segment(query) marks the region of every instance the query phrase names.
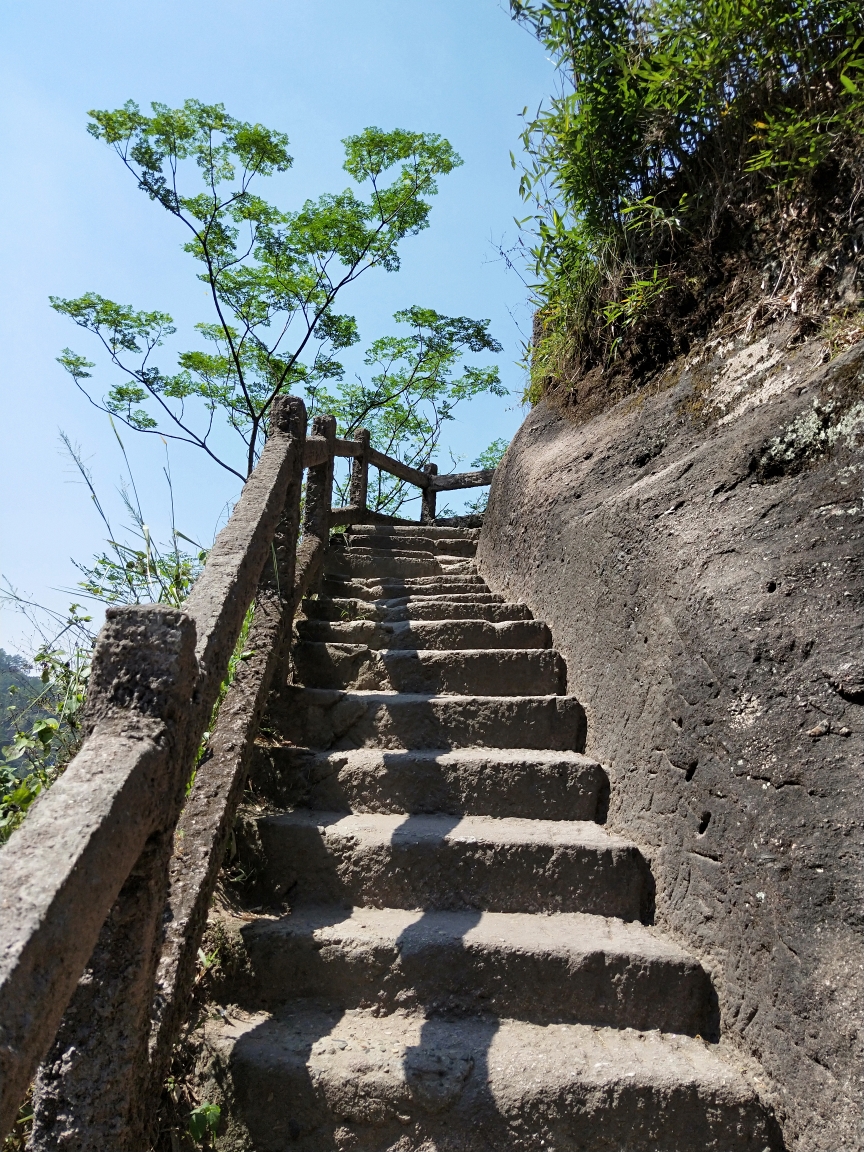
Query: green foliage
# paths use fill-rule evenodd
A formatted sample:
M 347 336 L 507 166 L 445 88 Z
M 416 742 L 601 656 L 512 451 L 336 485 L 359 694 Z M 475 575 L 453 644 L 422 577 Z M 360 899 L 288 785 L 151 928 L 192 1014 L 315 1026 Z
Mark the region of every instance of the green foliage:
M 3 720 L 3 742 L 0 763 L 0 843 L 4 842 L 23 820 L 33 801 L 56 780 L 81 745 L 80 712 L 84 704 L 95 637 L 89 626 L 93 619 L 73 603 L 65 617 L 27 600 L 8 586 L 0 595 L 0 604 L 19 610 L 42 640 L 30 660 L 0 652 L 0 699 L 9 700 Z M 172 494 L 172 548 L 162 551 L 154 543 L 142 515 L 131 469 L 121 494 L 143 549 L 118 542 L 78 449 L 61 433 L 62 441 L 84 481 L 93 502 L 109 533 L 109 551 L 97 556 L 91 566 L 74 562 L 85 577 L 77 586 L 92 599 L 108 604 L 161 602 L 180 608 L 205 562 L 208 553 L 200 547 L 195 555 L 181 552 L 177 539 L 187 539 L 174 527 Z M 242 661 L 253 654 L 245 649 L 254 610 L 250 605 L 211 716 L 210 730 L 215 725 L 220 707 Z M 210 731 L 204 733 L 196 762 L 196 768 L 206 754 Z M 25 674 L 33 663 L 42 670 L 39 679 Z M 187 785 L 187 796 L 196 777 L 194 768 Z M 166 466 L 165 477 L 172 492 L 170 472 Z M 129 467 L 122 439 L 116 437 Z
M 472 468 L 483 469 L 493 469 L 497 468 L 509 445 L 509 441 L 499 438 L 495 440 L 474 459 L 471 464 Z M 470 514 L 479 514 L 485 512 L 488 502 L 489 493 L 488 489 L 483 491 L 479 497 L 466 503 L 466 511 Z
M 192 1110 L 189 1118 L 188 1131 L 196 1143 L 203 1143 L 208 1134 L 215 1134 L 218 1128 L 221 1114 L 221 1109 L 217 1105 L 204 1102 Z
M 93 619 L 73 603 L 65 617 L 27 600 L 7 585 L 0 602 L 22 613 L 40 640 L 29 661 L 0 653 L 0 687 L 6 700 L 0 768 L 0 844 L 20 825 L 35 798 L 56 780 L 78 749 L 81 740 L 80 713 L 84 704 L 95 637 L 89 626 Z M 178 540 L 187 538 L 174 527 L 172 494 L 172 545 L 163 551 L 156 545 L 143 518 L 132 472 L 120 492 L 141 547 L 118 541 L 79 451 L 62 432 L 62 442 L 83 480 L 92 501 L 107 530 L 109 550 L 96 557 L 91 565 L 74 562 L 84 577 L 77 587 L 90 598 L 109 604 L 160 602 L 180 607 L 205 561 L 207 552 L 196 545 L 197 553 L 183 553 Z M 23 675 L 29 665 L 35 665 L 42 671 L 39 679 Z M 170 494 L 172 490 L 166 447 L 166 478 Z M 128 469 L 124 444 L 114 429 Z
M 12 738 L 0 749 L 0 843 L 4 843 L 23 820 L 33 801 L 60 775 L 80 744 L 80 713 L 84 703 L 90 668 L 90 657 L 94 637 L 89 628 L 91 617 L 82 613 L 78 604 L 71 604 L 67 616 L 47 612 L 23 598 L 8 586 L 0 595 L 0 603 L 17 607 L 40 633 L 41 641 L 31 662 L 41 669 L 38 689 L 29 676 L 26 691 L 21 691 L 8 708 L 5 726 Z M 47 618 L 51 631 L 47 631 L 40 621 Z
M 306 201 L 298 211 L 285 211 L 270 204 L 252 190 L 253 181 L 291 167 L 285 134 L 234 119 L 221 106 L 190 100 L 177 110 L 155 102 L 149 117 L 132 101 L 113 111 L 91 111 L 90 134 L 112 146 L 141 189 L 186 227 L 189 237 L 184 249 L 197 261 L 214 310 L 213 318 L 196 326 L 205 347 L 181 352 L 174 372 L 164 372 L 156 363 L 159 348 L 176 332 L 171 316 L 162 311 L 139 311 L 90 292 L 76 299 L 50 298 L 53 308 L 96 336 L 123 378 L 101 400 L 90 391 L 92 361 L 67 348 L 58 359 L 90 401 L 133 428 L 193 444 L 242 480 L 252 471 L 266 431 L 272 402 L 281 393 L 316 391 L 344 374 L 335 354 L 358 340 L 355 318 L 335 312 L 337 294 L 372 268 L 396 271 L 401 240 L 426 228 L 438 177 L 462 163 L 448 142 L 435 134 L 371 128 L 344 140 L 346 173 L 368 194 L 365 198 L 352 188 Z M 213 448 L 211 440 L 218 413 L 244 441 L 243 463 L 237 466 Z
M 360 379 L 341 381 L 336 387 L 323 385 L 310 392 L 314 410 L 336 415 L 338 435 L 350 438 L 361 428 L 369 429 L 373 447 L 416 468 L 428 462 L 438 445 L 443 425 L 452 419 L 456 405 L 481 393 L 506 396 L 496 366 L 476 367 L 462 362 L 467 353 L 500 352 L 502 347 L 488 332 L 489 322 L 443 316 L 431 309 L 414 307 L 396 313 L 394 319 L 409 329 L 405 335 L 384 337 L 371 343 L 363 362 L 371 370 L 368 384 Z M 416 489 L 384 472 L 371 472 L 368 503 L 376 511 L 394 515 L 406 499 L 416 497 Z M 340 501 L 347 502 L 347 476 L 336 477 Z
M 633 279 L 624 288 L 620 299 L 607 302 L 602 309 L 606 328 L 610 329 L 612 337 L 609 351 L 613 354 L 621 340 L 621 332 L 631 327 L 647 314 L 653 304 L 665 291 L 669 285 L 668 277 L 660 276 L 656 265 L 651 275 L 640 279 Z
M 509 441 L 499 438 L 495 440 L 474 459 L 471 463 L 472 468 L 481 469 L 494 469 L 498 467 L 509 445 Z
M 864 128 L 864 18 L 856 0 L 707 0 L 697 5 L 679 0 L 511 0 L 512 15 L 532 28 L 558 63 L 561 88 L 526 124 L 523 139 L 529 157 L 519 187 L 534 213 L 521 223 L 533 236 L 527 243 L 544 333 L 533 349 L 533 394 L 567 359 L 590 363 L 607 360 L 619 344 L 622 322 L 630 326 L 656 306 L 670 282 L 669 273 L 690 248 L 711 246 L 722 234 L 738 205 L 771 192 L 782 197 L 806 193 L 823 169 L 855 165 Z
M 30 704 L 42 690 L 41 678 L 32 675 L 32 665 L 30 661 L 19 655 L 7 653 L 0 647 L 0 745 L 5 745 L 14 739 L 16 732 L 8 717 Z
M 144 548 L 137 548 L 112 540 L 108 542 L 114 554 L 104 552 L 94 557 L 91 564 L 73 561 L 84 577 L 79 583 L 81 590 L 94 599 L 108 604 L 127 603 L 166 603 L 179 607 L 188 595 L 201 569 L 207 551 L 201 550 L 197 556 L 180 551 L 176 546 L 163 554 L 153 542 L 148 530 L 142 533 Z

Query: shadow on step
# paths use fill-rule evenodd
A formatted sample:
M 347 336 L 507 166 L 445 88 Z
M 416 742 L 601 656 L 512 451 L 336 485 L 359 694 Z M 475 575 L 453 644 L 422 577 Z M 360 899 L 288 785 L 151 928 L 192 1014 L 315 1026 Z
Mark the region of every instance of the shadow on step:
M 431 1114 L 448 1113 L 457 1108 L 470 1081 L 470 1108 L 462 1113 L 461 1136 L 467 1146 L 497 1152 L 501 1137 L 489 1131 L 490 1118 L 495 1117 L 506 1129 L 507 1125 L 492 1092 L 489 1053 L 501 1023 L 496 1016 L 485 1011 L 479 996 L 473 1014 L 464 1010 L 460 1013 L 468 1027 L 465 1032 L 447 1026 L 448 1004 L 440 1002 L 434 995 L 421 999 L 417 1007 L 424 1017 L 417 1042 L 407 1047 L 402 1057 L 402 1067 L 405 1084 L 417 1108 Z M 421 967 L 428 952 L 428 934 L 425 927 L 431 915 L 426 911 L 422 916 L 399 935 L 398 944 L 402 965 L 408 974 L 414 966 Z M 474 910 L 463 915 L 464 925 L 462 944 L 465 969 L 471 968 L 464 941 L 465 935 L 481 920 L 482 912 Z M 411 982 L 419 990 L 436 982 L 421 978 Z M 461 967 L 458 955 L 450 963 L 457 969 Z
M 278 908 L 283 901 L 313 905 L 459 909 L 480 908 L 499 913 L 583 913 L 649 923 L 653 904 L 653 878 L 644 857 L 634 845 L 606 834 L 591 822 L 538 822 L 436 814 L 430 815 L 325 813 L 300 810 L 247 822 L 248 835 L 237 835 L 238 853 L 244 871 L 258 878 L 249 898 L 268 908 Z
M 249 782 L 256 796 L 283 810 L 300 807 L 329 812 L 441 813 L 534 819 L 590 820 L 605 825 L 610 795 L 609 779 L 601 765 L 580 755 L 534 753 L 530 750 L 468 749 L 363 749 L 329 753 L 291 746 L 258 744 L 250 766 Z
M 296 747 L 339 750 L 362 748 L 406 749 L 507 748 L 584 752 L 588 724 L 583 707 L 574 697 L 553 694 L 536 696 L 488 696 L 346 691 L 335 689 L 311 689 L 285 684 L 269 704 L 267 724 L 280 740 Z

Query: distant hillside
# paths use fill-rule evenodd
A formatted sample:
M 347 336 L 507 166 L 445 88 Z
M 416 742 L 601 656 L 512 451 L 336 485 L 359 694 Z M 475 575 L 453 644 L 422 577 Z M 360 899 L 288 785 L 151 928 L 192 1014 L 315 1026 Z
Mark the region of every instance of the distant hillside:
M 8 653 L 0 647 L 0 747 L 10 743 L 15 733 L 11 718 L 27 702 L 35 698 L 43 688 L 42 680 L 37 676 L 30 675 L 31 666 L 23 657 Z

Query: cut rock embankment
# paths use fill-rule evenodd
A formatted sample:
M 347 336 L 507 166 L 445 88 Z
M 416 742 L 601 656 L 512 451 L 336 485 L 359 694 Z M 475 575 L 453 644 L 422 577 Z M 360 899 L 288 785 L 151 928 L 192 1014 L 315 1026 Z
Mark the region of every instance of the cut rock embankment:
M 775 328 L 764 334 L 701 344 L 643 392 L 580 425 L 542 402 L 528 415 L 495 476 L 478 554 L 480 571 L 492 589 L 546 621 L 568 668 L 568 688 L 587 709 L 587 753 L 610 774 L 609 828 L 639 844 L 656 876 L 656 925 L 703 959 L 717 986 L 724 1039 L 739 1052 L 742 1066 L 758 1058 L 757 1084 L 778 1111 L 788 1146 L 798 1152 L 838 1152 L 862 1147 L 864 1040 L 864 861 L 861 801 L 864 779 L 864 343 L 836 356 L 819 340 L 795 344 L 795 329 Z

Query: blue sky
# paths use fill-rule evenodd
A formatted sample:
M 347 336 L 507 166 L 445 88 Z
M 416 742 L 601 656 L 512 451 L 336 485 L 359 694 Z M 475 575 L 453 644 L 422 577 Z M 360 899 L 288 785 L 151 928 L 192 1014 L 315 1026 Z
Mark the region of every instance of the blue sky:
M 0 538 L 0 572 L 20 590 L 55 608 L 64 608 L 77 575 L 71 558 L 86 560 L 100 548 L 106 532 L 58 446 L 60 428 L 80 447 L 119 531 L 124 519 L 116 490 L 124 465 L 106 417 L 89 406 L 54 359 L 67 345 L 97 361 L 96 384 L 113 379 L 87 335 L 48 308 L 47 295 L 76 296 L 89 289 L 140 308 L 169 310 L 182 337 L 209 314 L 177 222 L 140 193 L 113 153 L 84 131 L 89 108 L 114 108 L 129 98 L 179 105 L 187 96 L 224 104 L 232 115 L 287 132 L 295 162 L 291 172 L 264 183 L 260 191 L 283 208 L 298 206 L 304 198 L 348 186 L 340 140 L 370 125 L 439 132 L 452 142 L 466 163 L 441 182 L 428 231 L 404 242 L 399 274 L 372 273 L 339 306 L 356 314 L 364 343 L 392 330 L 391 313 L 414 302 L 448 314 L 487 318 L 505 350 L 498 360 L 509 399 L 477 399 L 448 430 L 445 446 L 464 459 L 463 468 L 496 437 L 510 438 L 521 421 L 520 331 L 530 328 L 524 287 L 496 256 L 495 244 L 515 240 L 513 217 L 523 213 L 508 153 L 518 152 L 521 109 L 536 107 L 553 85 L 552 67 L 537 42 L 509 19 L 505 0 L 177 0 L 77 0 L 5 0 L 0 17 L 0 138 L 6 176 L 0 187 L 0 371 L 4 491 Z M 171 448 L 178 528 L 206 544 L 236 494 L 235 482 L 192 449 Z M 168 497 L 162 473 L 164 450 L 158 441 L 129 432 L 124 435 L 146 517 L 158 537 L 168 524 Z M 0 610 L 0 646 L 26 649 L 27 632 L 16 615 Z

